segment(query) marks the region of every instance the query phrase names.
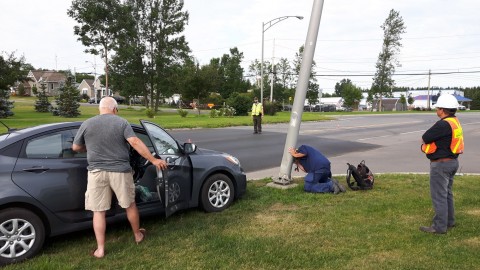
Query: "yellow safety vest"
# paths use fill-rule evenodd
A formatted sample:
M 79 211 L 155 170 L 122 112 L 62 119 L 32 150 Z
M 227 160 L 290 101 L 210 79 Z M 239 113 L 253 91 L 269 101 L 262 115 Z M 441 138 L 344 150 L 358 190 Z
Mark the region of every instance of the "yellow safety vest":
M 447 121 L 452 129 L 452 138 L 450 148 L 453 154 L 462 154 L 464 149 L 463 130 L 457 118 L 455 117 L 450 117 L 443 119 L 443 120 Z M 437 148 L 436 144 L 433 142 L 429 144 L 422 144 L 421 148 L 423 152 L 427 154 L 431 154 L 435 152 Z
M 261 103 L 254 103 L 252 106 L 252 116 L 254 116 L 261 115 L 263 110 L 263 107 Z

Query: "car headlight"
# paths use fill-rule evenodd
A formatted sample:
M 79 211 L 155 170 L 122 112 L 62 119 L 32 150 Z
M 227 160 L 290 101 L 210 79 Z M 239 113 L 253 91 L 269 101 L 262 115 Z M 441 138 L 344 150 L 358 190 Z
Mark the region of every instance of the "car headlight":
M 230 162 L 238 166 L 240 166 L 240 162 L 236 157 L 226 154 L 222 155 Z

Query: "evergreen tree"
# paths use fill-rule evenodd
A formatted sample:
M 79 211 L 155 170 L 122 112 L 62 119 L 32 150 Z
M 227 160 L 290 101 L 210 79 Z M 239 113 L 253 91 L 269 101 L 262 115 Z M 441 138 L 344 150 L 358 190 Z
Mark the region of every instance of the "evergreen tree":
M 0 52 L 0 118 L 4 118 L 15 115 L 12 111 L 13 107 L 13 102 L 9 100 L 10 96 L 10 88 L 18 81 L 22 81 L 26 79 L 27 72 L 25 69 L 24 57 L 16 58 L 14 54 L 15 53 L 7 54 L 5 58 Z
M 402 18 L 398 12 L 392 9 L 390 12 L 388 17 L 381 27 L 384 32 L 384 37 L 382 49 L 379 55 L 376 65 L 377 70 L 371 87 L 370 94 L 375 95 L 375 97 L 379 99 L 378 110 L 382 111 L 382 96 L 391 96 L 391 92 L 396 83 L 391 76 L 395 73 L 395 67 L 400 65 L 396 57 L 402 45 L 401 42 L 401 34 L 405 33 L 405 26 Z
M 79 104 L 80 96 L 80 92 L 73 85 L 73 78 L 69 77 L 65 85 L 60 88 L 60 93 L 56 100 L 56 104 L 58 105 L 58 115 L 65 117 L 76 117 L 80 115 L 80 109 L 79 111 L 80 103 Z
M 13 101 L 11 101 L 9 100 L 10 96 L 10 91 L 7 89 L 0 89 L 0 118 L 5 118 L 7 117 L 12 116 L 15 114 L 12 112 L 13 106 Z
M 46 93 L 46 84 L 43 82 L 42 81 L 40 88 L 41 89 L 40 94 L 39 92 L 37 96 L 37 100 L 35 103 L 35 111 L 40 112 L 49 112 L 51 107 L 51 103 L 49 102 L 48 97 Z

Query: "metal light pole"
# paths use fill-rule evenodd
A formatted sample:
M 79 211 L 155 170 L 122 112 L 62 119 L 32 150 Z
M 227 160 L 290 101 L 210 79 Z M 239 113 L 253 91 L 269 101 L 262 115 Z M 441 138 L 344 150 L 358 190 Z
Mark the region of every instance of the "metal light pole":
M 94 101 L 96 105 L 97 103 L 97 89 L 95 89 L 96 73 L 96 59 L 94 56 L 94 63 L 93 63 L 89 61 L 84 61 L 87 63 L 93 64 L 92 65 L 94 69 L 94 82 L 93 86 L 94 90 Z
M 262 22 L 262 42 L 261 61 L 261 86 L 260 101 L 263 105 L 263 89 L 264 81 L 263 83 L 264 77 L 263 79 L 264 53 L 264 33 L 271 27 L 279 22 L 291 17 L 294 17 L 300 20 L 302 20 L 304 16 L 283 16 L 271 20 L 265 23 Z
M 278 178 L 273 181 L 278 184 L 286 185 L 291 183 L 291 173 L 293 158 L 287 148 L 296 146 L 303 112 L 303 107 L 306 95 L 316 44 L 323 6 L 324 0 L 314 0 L 307 36 L 305 43 L 305 48 L 303 53 L 302 60 L 298 82 L 296 88 L 294 102 L 291 113 L 290 122 L 288 129 L 287 136 L 284 148 L 284 152 Z

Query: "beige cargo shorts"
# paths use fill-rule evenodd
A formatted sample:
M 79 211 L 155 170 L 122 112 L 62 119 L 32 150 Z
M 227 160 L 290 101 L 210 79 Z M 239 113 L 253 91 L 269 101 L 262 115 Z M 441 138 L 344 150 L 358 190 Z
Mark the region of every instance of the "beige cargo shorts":
M 85 209 L 93 211 L 105 211 L 111 209 L 112 192 L 116 195 L 119 205 L 123 208 L 128 208 L 135 200 L 135 186 L 133 180 L 133 176 L 131 172 L 112 172 L 97 170 L 88 171 L 88 178 L 87 189 L 85 195 Z

